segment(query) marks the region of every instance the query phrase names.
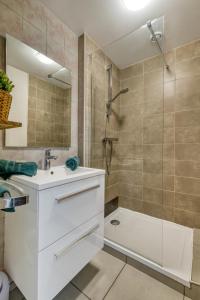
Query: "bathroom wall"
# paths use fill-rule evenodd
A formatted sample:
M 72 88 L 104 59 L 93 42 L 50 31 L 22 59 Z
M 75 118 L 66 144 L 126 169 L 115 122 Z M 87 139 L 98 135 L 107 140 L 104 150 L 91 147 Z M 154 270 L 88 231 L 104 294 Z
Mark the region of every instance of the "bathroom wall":
M 0 35 L 5 37 L 5 34 L 8 33 L 18 39 L 50 57 L 60 64 L 69 68 L 72 70 L 72 82 L 73 86 L 72 91 L 72 114 L 71 141 L 71 146 L 69 150 L 55 150 L 54 153 L 58 156 L 58 160 L 52 163 L 59 165 L 63 163 L 68 156 L 77 154 L 78 134 L 78 40 L 77 36 L 40 2 L 36 0 L 0 0 Z M 19 160 L 33 160 L 37 162 L 43 157 L 44 151 L 40 149 L 36 150 L 3 149 L 3 143 L 2 132 L 0 132 L 0 158 Z M 0 264 L 2 267 L 3 261 L 3 212 L 0 215 Z M 5 52 L 4 45 L 4 41 L 0 38 L 0 67 L 5 66 L 4 58 Z
M 196 41 L 173 50 L 166 57 L 171 69 L 163 71 L 162 62 L 159 56 L 152 58 L 121 71 L 121 87 L 129 87 L 131 92 L 121 97 L 120 106 L 120 115 L 124 120 L 120 128 L 120 142 L 117 147 L 120 164 L 120 205 L 124 207 L 176 222 L 185 225 L 198 228 L 200 227 L 200 151 L 200 41 Z
M 80 61 L 79 66 L 79 74 L 80 78 L 79 87 L 79 98 L 80 102 L 79 106 L 80 112 L 80 116 L 79 120 L 84 116 L 80 124 L 79 131 L 80 140 L 84 136 L 84 147 L 83 149 L 80 142 L 79 154 L 82 158 L 84 165 L 96 168 L 101 168 L 106 169 L 105 152 L 105 148 L 102 141 L 105 136 L 106 122 L 106 104 L 108 97 L 108 75 L 106 71 L 107 66 L 112 63 L 111 61 L 91 38 L 86 33 L 79 38 L 79 57 Z M 106 203 L 118 196 L 118 168 L 119 166 L 115 151 L 113 152 L 112 167 L 110 174 L 110 176 L 106 176 Z M 107 126 L 107 136 L 119 138 L 119 126 L 118 122 L 119 112 L 119 101 L 116 101 L 113 105 L 113 113 Z M 113 72 L 112 76 L 113 84 L 113 96 L 120 91 L 120 75 L 119 70 L 113 63 Z

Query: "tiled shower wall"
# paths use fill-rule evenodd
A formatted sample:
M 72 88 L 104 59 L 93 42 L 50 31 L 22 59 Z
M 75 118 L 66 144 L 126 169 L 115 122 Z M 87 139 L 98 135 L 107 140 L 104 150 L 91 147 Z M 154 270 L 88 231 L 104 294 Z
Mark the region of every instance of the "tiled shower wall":
M 116 101 L 111 128 L 115 131 L 110 131 L 110 135 L 119 137 L 119 142 L 114 145 L 114 153 L 111 176 L 107 177 L 107 188 L 106 201 L 109 201 L 119 195 L 119 204 L 124 207 L 191 227 L 200 228 L 200 169 L 199 165 L 200 139 L 200 42 L 196 41 L 175 49 L 165 56 L 170 66 L 168 71 L 164 69 L 160 56 L 151 58 L 120 71 L 114 66 L 117 82 L 120 82 L 121 88 L 129 88 L 129 93 L 121 96 L 120 101 Z M 84 45 L 85 55 L 83 68 L 85 73 L 84 90 L 88 92 L 84 94 L 85 108 L 85 116 L 84 131 L 87 136 L 86 141 L 85 155 L 89 164 L 89 156 L 93 167 L 105 168 L 105 155 L 102 144 L 105 126 L 105 105 L 107 94 L 106 72 L 105 67 L 109 60 L 92 40 L 86 35 Z M 102 80 L 106 81 L 102 90 Z M 113 94 L 119 90 L 118 85 Z M 92 58 L 87 55 L 93 53 Z M 93 80 L 91 84 L 91 73 Z
M 78 134 L 77 135 L 78 119 L 78 39 L 76 35 L 53 14 L 39 1 L 35 0 L 0 0 L 0 35 L 5 37 L 5 34 L 8 33 L 18 39 L 50 57 L 60 64 L 71 69 L 72 71 L 72 108 L 71 147 L 67 150 L 55 150 L 54 153 L 58 156 L 58 160 L 52 163 L 60 165 L 71 155 L 77 154 Z M 2 132 L 0 132 L 0 158 L 19 160 L 33 160 L 38 162 L 43 158 L 44 150 L 18 149 L 3 149 L 3 141 Z M 0 215 L 0 267 L 3 263 L 3 232 L 4 216 L 2 212 Z M 4 68 L 5 64 L 4 57 L 5 53 L 2 38 L 0 41 L 0 68 Z
M 196 41 L 176 49 L 166 55 L 171 70 L 163 72 L 162 61 L 159 56 L 152 58 L 121 71 L 121 86 L 130 88 L 129 94 L 123 95 L 120 102 L 120 115 L 125 121 L 120 130 L 120 142 L 118 146 L 118 156 L 120 163 L 120 205 L 138 211 L 196 228 L 200 227 L 200 142 L 200 41 Z

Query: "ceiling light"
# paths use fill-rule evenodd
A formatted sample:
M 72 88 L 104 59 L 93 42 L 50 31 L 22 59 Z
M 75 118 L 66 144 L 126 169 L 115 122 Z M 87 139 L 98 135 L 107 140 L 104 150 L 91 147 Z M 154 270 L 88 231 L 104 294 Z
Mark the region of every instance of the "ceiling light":
M 151 0 L 123 0 L 124 3 L 127 9 L 128 8 L 130 10 L 135 11 L 139 10 L 143 8 L 148 5 Z
M 36 54 L 37 59 L 41 62 L 45 64 L 52 64 L 53 62 L 53 60 L 52 60 L 46 56 L 38 52 Z

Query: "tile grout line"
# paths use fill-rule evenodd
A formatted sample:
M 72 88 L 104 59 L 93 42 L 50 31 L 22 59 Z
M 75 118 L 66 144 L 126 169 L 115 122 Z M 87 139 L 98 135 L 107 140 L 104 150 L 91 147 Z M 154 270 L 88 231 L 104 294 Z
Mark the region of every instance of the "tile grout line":
M 71 285 L 75 288 L 89 300 L 93 300 L 87 296 L 83 291 L 80 290 L 82 289 L 78 288 L 71 280 L 71 283 L 70 281 Z
M 126 262 L 114 280 L 108 290 L 104 296 L 102 300 L 104 300 L 108 294 L 111 290 L 117 280 L 123 271 L 126 265 L 127 265 Z

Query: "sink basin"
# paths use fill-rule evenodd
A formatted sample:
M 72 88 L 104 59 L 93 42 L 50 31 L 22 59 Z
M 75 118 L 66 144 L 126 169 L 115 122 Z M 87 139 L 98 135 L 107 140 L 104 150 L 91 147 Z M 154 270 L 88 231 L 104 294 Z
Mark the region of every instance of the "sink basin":
M 34 188 L 35 189 L 40 190 L 67 183 L 86 178 L 92 177 L 96 175 L 99 176 L 97 175 L 105 174 L 105 170 L 94 169 L 82 167 L 77 168 L 74 172 L 64 166 L 59 166 L 57 167 L 53 167 L 49 170 L 45 171 L 46 170 L 38 170 L 37 175 L 32 177 L 30 177 L 22 175 L 12 176 L 12 180 L 23 184 L 24 183 L 29 186 Z

